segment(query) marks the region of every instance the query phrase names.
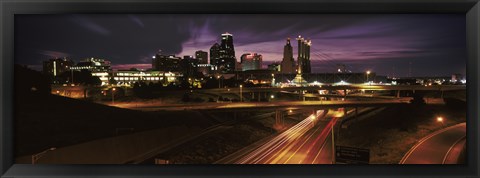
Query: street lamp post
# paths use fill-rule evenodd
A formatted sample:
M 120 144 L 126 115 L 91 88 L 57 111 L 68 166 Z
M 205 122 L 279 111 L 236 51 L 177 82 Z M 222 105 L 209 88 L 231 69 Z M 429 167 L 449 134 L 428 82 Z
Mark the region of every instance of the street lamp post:
M 332 141 L 332 164 L 335 164 L 336 160 L 335 159 L 335 150 L 334 135 L 334 124 L 332 124 L 331 127 L 331 133 L 332 137 L 331 135 Z M 332 119 L 334 119 L 333 117 Z
M 72 85 L 74 81 L 73 80 L 73 75 L 74 77 L 73 72 L 73 71 L 70 67 L 71 75 L 71 83 Z
M 31 158 L 32 164 L 35 164 L 36 161 L 49 151 L 52 151 L 56 149 L 57 148 L 53 147 L 51 148 L 50 148 L 46 150 L 36 154 L 32 155 Z
M 242 91 L 243 85 L 238 86 L 240 87 L 240 101 L 241 103 L 243 99 L 243 95 L 242 97 L 243 94 Z
M 442 117 L 437 117 L 437 122 L 439 122 L 443 125 L 441 126 L 444 127 L 444 118 Z
M 116 90 L 116 88 L 112 88 L 112 105 L 114 105 L 114 93 Z
M 217 76 L 218 84 L 218 88 L 222 88 L 220 87 L 221 85 L 220 80 L 220 76 Z
M 366 74 L 367 79 L 367 83 L 370 84 L 369 79 L 369 77 L 370 71 L 368 71 L 366 72 L 367 76 Z

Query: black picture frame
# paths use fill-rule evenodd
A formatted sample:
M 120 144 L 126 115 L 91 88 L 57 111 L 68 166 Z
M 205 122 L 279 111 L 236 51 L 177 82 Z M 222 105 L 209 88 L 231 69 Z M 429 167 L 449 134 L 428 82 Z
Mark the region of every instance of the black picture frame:
M 479 80 L 480 58 L 480 5 L 479 0 L 318 0 L 314 1 L 300 0 L 250 0 L 246 1 L 234 0 L 118 0 L 114 1 L 110 0 L 1 0 L 0 5 L 1 18 L 0 23 L 1 42 L 0 51 L 1 56 L 0 89 L 0 99 L 1 103 L 0 116 L 0 174 L 4 177 L 88 177 L 148 177 L 152 176 L 161 177 L 355 177 L 464 177 L 479 177 L 479 124 L 478 120 L 480 108 L 478 103 L 480 98 Z M 14 50 L 14 14 L 70 14 L 72 13 L 90 14 L 147 13 L 163 13 L 167 14 L 224 13 L 234 14 L 249 13 L 268 14 L 275 13 L 290 14 L 297 13 L 306 14 L 329 13 L 464 13 L 467 23 L 467 49 L 468 53 L 467 70 L 467 107 L 467 163 L 462 165 L 168 165 L 164 166 L 146 165 L 30 165 L 14 164 L 13 151 L 14 139 L 13 97 L 14 91 L 13 84 Z

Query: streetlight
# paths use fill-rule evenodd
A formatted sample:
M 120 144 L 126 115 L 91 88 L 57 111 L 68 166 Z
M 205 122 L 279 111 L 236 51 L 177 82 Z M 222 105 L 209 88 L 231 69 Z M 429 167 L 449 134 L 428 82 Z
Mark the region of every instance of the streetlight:
M 336 160 L 335 162 L 335 150 L 334 135 L 334 124 L 331 125 L 331 130 L 332 146 L 332 164 L 335 164 Z M 332 118 L 332 120 L 334 119 L 336 118 Z
M 49 151 L 57 150 L 55 149 L 57 148 L 53 147 L 51 148 L 50 148 L 46 150 L 36 154 L 32 155 L 31 158 L 32 164 L 35 164 L 36 161 Z
M 442 117 L 437 117 L 437 122 L 439 122 L 443 125 L 441 126 L 444 127 L 444 118 Z
M 217 76 L 218 84 L 218 88 L 220 88 L 220 76 Z
M 114 93 L 116 90 L 116 88 L 112 88 L 112 105 L 114 105 Z
M 369 82 L 369 75 L 371 72 L 369 70 L 366 72 L 367 76 L 366 74 L 367 79 L 367 83 L 371 84 Z
M 242 91 L 243 85 L 238 86 L 240 87 L 240 102 L 242 102 L 242 97 L 243 99 L 242 94 L 243 94 Z

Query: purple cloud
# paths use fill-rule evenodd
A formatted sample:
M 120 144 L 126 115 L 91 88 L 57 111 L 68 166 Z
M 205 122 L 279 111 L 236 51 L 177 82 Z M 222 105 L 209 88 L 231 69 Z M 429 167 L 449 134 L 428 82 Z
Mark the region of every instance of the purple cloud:
M 87 29 L 98 34 L 103 35 L 109 35 L 111 32 L 105 28 L 87 18 L 80 16 L 74 16 L 74 18 L 72 18 L 73 21 L 82 27 Z
M 58 51 L 46 50 L 38 50 L 38 53 L 44 55 L 44 56 L 48 56 L 50 58 L 56 58 L 69 57 L 70 55 L 70 54 L 63 52 Z

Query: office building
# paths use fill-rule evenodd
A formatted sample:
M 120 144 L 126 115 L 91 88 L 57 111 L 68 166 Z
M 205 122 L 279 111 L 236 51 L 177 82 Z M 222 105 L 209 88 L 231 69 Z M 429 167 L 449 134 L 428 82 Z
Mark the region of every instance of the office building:
M 197 69 L 198 61 L 197 59 L 193 58 L 193 56 L 187 56 L 189 55 L 185 56 L 184 57 L 181 62 L 181 73 L 183 73 L 183 76 L 190 77 L 195 77 L 196 73 L 197 73 Z
M 43 72 L 52 76 L 56 77 L 56 76 L 61 74 L 62 73 L 70 70 L 70 66 L 71 68 L 74 64 L 75 63 L 71 60 L 66 58 L 54 58 L 56 59 L 52 59 L 43 62 Z
M 221 35 L 221 44 L 215 43 L 210 49 L 210 63 L 211 65 L 215 65 L 217 68 L 217 72 L 222 73 L 230 73 L 234 72 L 237 66 L 236 64 L 236 60 L 233 42 L 233 35 L 229 33 L 225 33 Z
M 296 72 L 295 66 L 296 66 L 294 61 L 293 54 L 293 49 L 290 42 L 290 38 L 287 38 L 286 43 L 284 47 L 283 57 L 280 68 L 282 73 L 290 74 Z
M 178 82 L 178 78 L 182 76 L 183 75 L 177 72 L 154 71 L 146 71 L 135 69 L 131 69 L 129 70 L 123 70 L 113 71 L 111 75 L 118 85 L 133 86 L 133 84 L 137 82 L 156 83 L 162 83 L 163 85 L 167 85 L 170 83 Z
M 268 65 L 268 69 L 276 72 L 281 72 L 281 63 L 275 62 L 273 63 Z
M 110 61 L 108 61 L 104 59 L 92 58 L 87 58 L 80 62 L 76 65 L 72 67 L 71 66 L 71 70 L 76 71 L 80 71 L 85 70 L 91 72 L 92 76 L 94 76 L 99 77 L 102 82 L 102 85 L 109 83 L 109 74 L 112 70 Z
M 220 45 L 217 43 L 215 43 L 215 45 L 214 43 L 210 49 L 210 64 L 212 65 L 216 65 L 218 60 L 220 59 Z
M 152 66 L 153 70 L 169 72 L 181 72 L 181 60 L 183 60 L 179 57 L 175 57 L 175 55 L 163 55 L 159 53 L 153 57 L 152 62 Z
M 199 64 L 208 64 L 208 52 L 207 52 L 200 50 L 195 52 L 195 57 L 198 61 Z
M 261 69 L 262 65 L 262 55 L 255 53 L 246 53 L 241 56 L 241 59 L 242 71 L 251 70 L 256 70 Z

